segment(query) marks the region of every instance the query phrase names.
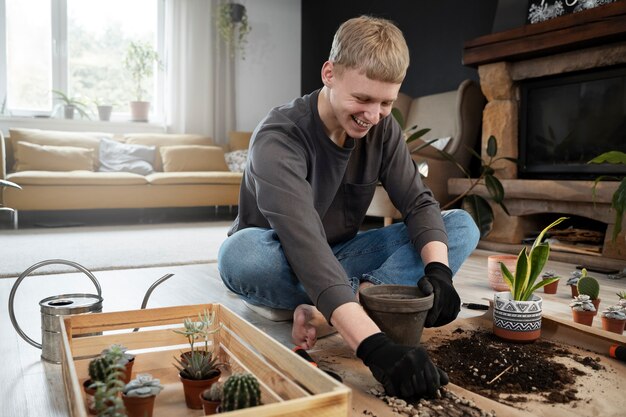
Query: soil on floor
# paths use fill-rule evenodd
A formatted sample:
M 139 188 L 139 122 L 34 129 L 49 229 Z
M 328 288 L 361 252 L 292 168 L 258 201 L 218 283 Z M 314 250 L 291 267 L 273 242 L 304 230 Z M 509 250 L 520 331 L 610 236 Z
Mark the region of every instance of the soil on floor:
M 577 368 L 567 366 L 557 361 L 557 357 L 566 357 L 584 365 L 587 372 L 595 372 L 604 367 L 599 363 L 600 357 L 582 356 L 572 352 L 562 345 L 540 339 L 532 344 L 516 344 L 503 341 L 487 331 L 467 331 L 459 328 L 454 331 L 456 338 L 443 341 L 439 344 L 430 344 L 429 352 L 434 362 L 448 373 L 451 382 L 469 390 L 490 398 L 512 404 L 528 401 L 528 395 L 540 395 L 545 403 L 568 403 L 578 400 L 575 384 L 577 377 L 586 373 Z

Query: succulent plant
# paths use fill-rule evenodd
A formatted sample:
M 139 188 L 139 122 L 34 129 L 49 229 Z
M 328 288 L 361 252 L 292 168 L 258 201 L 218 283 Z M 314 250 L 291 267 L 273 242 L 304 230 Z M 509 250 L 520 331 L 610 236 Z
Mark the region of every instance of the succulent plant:
M 145 397 L 156 396 L 164 387 L 160 383 L 160 379 L 154 379 L 151 374 L 143 373 L 144 374 L 139 374 L 124 387 L 123 392 L 127 397 Z
M 219 382 L 215 382 L 211 387 L 203 391 L 202 395 L 205 400 L 215 402 L 221 402 L 223 395 L 223 384 Z
M 182 330 L 173 330 L 175 333 L 184 335 L 187 339 L 190 345 L 191 351 L 193 352 L 195 348 L 195 342 L 203 338 L 205 346 L 205 351 L 209 352 L 208 345 L 209 336 L 219 331 L 221 326 L 214 328 L 215 316 L 215 312 L 210 313 L 205 308 L 204 312 L 198 315 L 198 321 L 194 321 L 189 318 L 184 319 L 183 323 L 184 329 Z
M 600 289 L 599 282 L 594 278 L 590 276 L 587 276 L 585 268 L 583 270 L 583 275 L 579 280 L 577 286 L 579 294 L 583 294 L 589 296 L 592 301 L 598 298 Z
M 578 282 L 581 277 L 582 277 L 583 273 L 582 271 L 576 270 L 574 271 L 572 271 L 571 274 L 570 279 L 569 277 L 565 285 L 577 285 Z
M 617 292 L 616 294 L 619 298 L 621 300 L 626 300 L 626 291 L 619 291 L 621 292 Z
M 573 310 L 580 311 L 596 311 L 595 307 L 591 301 L 590 296 L 583 294 L 579 294 L 581 295 L 576 296 L 573 300 L 569 305 Z
M 123 352 L 119 349 L 114 348 L 108 350 L 102 355 L 90 361 L 88 371 L 93 383 L 89 386 L 95 389 L 94 399 L 95 403 L 94 407 L 96 412 L 99 417 L 118 417 L 125 416 L 124 410 L 124 406 L 119 394 L 124 389 L 124 383 L 121 379 L 123 375 L 124 365 L 119 363 L 123 356 Z
M 212 378 L 220 374 L 219 368 L 222 364 L 217 361 L 217 358 L 213 358 L 213 352 L 197 351 L 196 349 L 183 359 L 174 358 L 177 363 L 173 365 L 178 369 L 181 377 L 193 380 L 204 380 Z
M 104 349 L 100 354 L 104 356 L 111 355 L 120 356 L 119 363 L 122 365 L 127 365 L 125 364 L 134 359 L 134 354 L 126 353 L 127 349 L 125 346 L 118 344 L 113 344 L 108 348 Z
M 555 271 L 546 271 L 542 273 L 541 278 L 544 279 L 548 279 L 555 278 L 560 279 L 560 276 L 557 275 Z
M 105 382 L 109 374 L 113 373 L 117 378 L 121 377 L 124 367 L 124 361 L 123 352 L 121 349 L 113 347 L 117 345 L 112 345 L 111 349 L 105 349 L 101 355 L 91 360 L 88 366 L 88 372 L 91 380 L 94 383 L 98 381 Z
M 246 373 L 235 373 L 226 380 L 223 386 L 223 397 L 220 407 L 222 412 L 230 411 L 252 407 L 260 404 L 261 393 L 258 380 L 252 374 Z

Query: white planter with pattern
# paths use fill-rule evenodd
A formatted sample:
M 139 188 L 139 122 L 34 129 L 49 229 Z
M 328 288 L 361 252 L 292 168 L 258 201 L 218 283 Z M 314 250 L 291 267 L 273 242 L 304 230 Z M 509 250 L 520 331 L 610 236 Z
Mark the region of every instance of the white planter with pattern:
M 542 305 L 542 298 L 533 294 L 530 301 L 517 301 L 512 299 L 511 292 L 498 292 L 494 294 L 493 330 L 495 335 L 505 340 L 524 343 L 534 341 L 540 337 L 541 329 Z

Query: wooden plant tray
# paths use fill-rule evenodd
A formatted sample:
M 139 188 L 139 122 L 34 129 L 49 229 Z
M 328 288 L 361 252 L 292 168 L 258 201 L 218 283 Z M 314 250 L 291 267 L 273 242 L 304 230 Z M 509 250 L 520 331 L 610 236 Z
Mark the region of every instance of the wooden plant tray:
M 230 372 L 250 372 L 258 378 L 261 386 L 263 405 L 219 415 L 238 416 L 309 416 L 313 417 L 348 416 L 351 402 L 351 390 L 311 365 L 284 346 L 253 326 L 221 304 L 198 305 L 67 316 L 61 322 L 63 348 L 62 371 L 70 415 L 74 417 L 88 417 L 82 384 L 88 377 L 87 367 L 90 359 L 112 344 L 117 343 L 125 346 L 136 355 L 133 374 L 148 372 L 160 379 L 165 388 L 156 398 L 154 417 L 203 416 L 202 410 L 190 410 L 185 405 L 182 384 L 179 380 L 177 371 L 172 364 L 181 351 L 188 348 L 186 337 L 171 331 L 175 328 L 182 328 L 183 318 L 195 318 L 206 309 L 216 313 L 216 320 L 223 328 L 214 335 L 213 343 L 221 362 L 228 364 L 228 371 L 223 374 L 223 378 Z M 81 335 L 107 332 L 103 335 L 76 337 Z M 135 328 L 140 328 L 139 332 L 131 332 Z

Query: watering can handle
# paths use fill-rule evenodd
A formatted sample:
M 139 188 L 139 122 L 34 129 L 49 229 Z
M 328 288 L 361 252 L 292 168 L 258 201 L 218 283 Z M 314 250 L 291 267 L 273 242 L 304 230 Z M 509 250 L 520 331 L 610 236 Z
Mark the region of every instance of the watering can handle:
M 33 346 L 41 349 L 42 345 L 29 337 L 24 333 L 17 322 L 14 311 L 14 299 L 18 287 L 25 278 L 32 272 L 41 267 L 54 264 L 62 264 L 70 266 L 86 274 L 94 284 L 97 290 L 97 295 L 101 297 L 101 287 L 95 276 L 88 270 L 84 267 L 74 262 L 60 259 L 49 259 L 51 260 L 46 260 L 33 265 L 23 272 L 12 287 L 9 298 L 9 314 L 13 326 L 19 335 L 27 342 Z

